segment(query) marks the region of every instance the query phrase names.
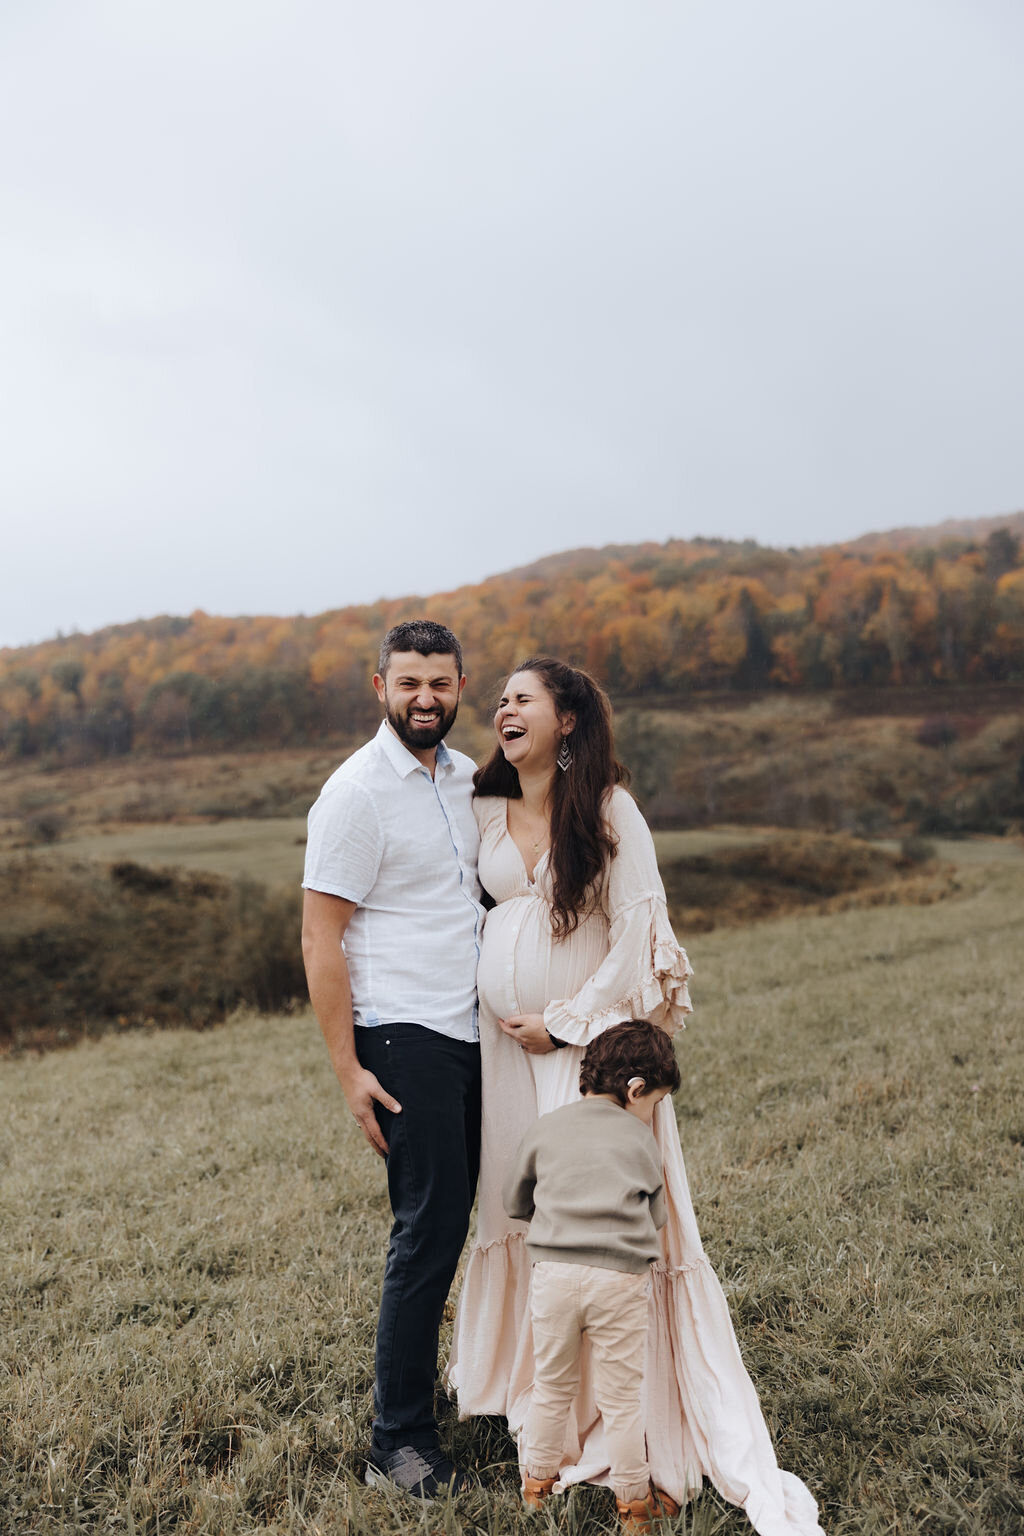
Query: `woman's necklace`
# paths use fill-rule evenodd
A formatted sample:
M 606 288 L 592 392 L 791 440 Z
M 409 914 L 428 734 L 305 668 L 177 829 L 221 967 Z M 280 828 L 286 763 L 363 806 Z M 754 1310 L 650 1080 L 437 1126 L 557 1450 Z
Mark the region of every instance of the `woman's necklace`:
M 523 811 L 518 811 L 515 818 L 519 826 L 522 835 L 529 844 L 533 854 L 538 855 L 548 842 L 550 833 L 549 824 L 545 821 L 541 829 L 534 838 L 533 834 L 536 830 L 536 822 L 532 828 L 528 826 Z

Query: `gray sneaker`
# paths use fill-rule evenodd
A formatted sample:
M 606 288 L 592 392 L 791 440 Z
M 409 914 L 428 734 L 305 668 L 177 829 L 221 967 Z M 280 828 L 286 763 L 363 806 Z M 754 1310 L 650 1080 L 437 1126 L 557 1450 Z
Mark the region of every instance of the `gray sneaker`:
M 388 1487 L 397 1488 L 420 1500 L 429 1501 L 442 1496 L 447 1492 L 458 1493 L 471 1486 L 471 1477 L 455 1468 L 439 1449 L 405 1446 L 386 1453 L 371 1453 L 365 1472 L 365 1483 L 372 1487 Z

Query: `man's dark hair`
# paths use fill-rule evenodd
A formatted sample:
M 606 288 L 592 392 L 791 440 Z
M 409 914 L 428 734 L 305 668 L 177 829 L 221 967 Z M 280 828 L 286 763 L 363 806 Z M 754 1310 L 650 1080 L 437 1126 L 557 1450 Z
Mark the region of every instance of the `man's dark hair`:
M 629 1080 L 635 1076 L 644 1079 L 644 1093 L 666 1087 L 673 1093 L 679 1088 L 681 1080 L 680 1070 L 670 1038 L 662 1029 L 645 1020 L 632 1020 L 609 1028 L 588 1045 L 581 1063 L 579 1085 L 582 1094 L 611 1094 L 625 1107 L 627 1101 Z
M 378 670 L 381 677 L 385 676 L 392 653 L 413 651 L 423 656 L 434 654 L 453 656 L 456 662 L 459 678 L 463 675 L 463 659 L 461 647 L 455 635 L 445 626 L 427 619 L 419 619 L 398 624 L 388 631 L 381 645 Z

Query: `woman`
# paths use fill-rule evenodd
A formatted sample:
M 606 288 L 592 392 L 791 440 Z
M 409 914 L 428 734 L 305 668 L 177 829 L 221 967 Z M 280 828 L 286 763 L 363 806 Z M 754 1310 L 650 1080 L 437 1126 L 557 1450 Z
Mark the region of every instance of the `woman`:
M 458 1306 L 448 1380 L 458 1394 L 460 1415 L 502 1414 L 518 1436 L 527 1414 L 533 1378 L 524 1223 L 506 1217 L 500 1197 L 505 1175 L 524 1132 L 537 1116 L 577 1099 L 581 1047 L 613 1023 L 644 1017 L 673 1033 L 691 1009 L 686 984 L 691 969 L 671 930 L 650 832 L 622 783 L 625 773 L 614 760 L 610 707 L 589 676 L 549 657 L 524 661 L 510 677 L 494 718 L 499 745 L 475 777 L 481 881 L 496 903 L 486 922 L 479 973 L 483 1116 L 478 1225 Z M 724 1297 L 701 1246 L 670 1100 L 657 1107 L 653 1127 L 661 1152 L 669 1211 L 662 1262 L 653 1267 L 645 1388 L 649 1463 L 654 1484 L 680 1502 L 700 1487 L 703 1474 L 732 1502 L 743 1506 L 760 1536 L 807 1536 L 820 1532 L 813 1498 L 797 1478 L 778 1469 L 757 1398 L 740 1358 Z M 586 1366 L 569 1424 L 560 1483 L 607 1480 L 608 1458 Z

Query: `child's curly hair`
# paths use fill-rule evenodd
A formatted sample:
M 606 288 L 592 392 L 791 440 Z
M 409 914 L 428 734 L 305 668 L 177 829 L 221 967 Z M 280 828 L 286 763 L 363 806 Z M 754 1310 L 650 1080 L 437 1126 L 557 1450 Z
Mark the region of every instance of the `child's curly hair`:
M 669 1036 L 658 1027 L 645 1020 L 631 1020 L 609 1028 L 587 1046 L 580 1068 L 579 1086 L 582 1094 L 611 1094 L 623 1107 L 627 1103 L 629 1079 L 639 1077 L 644 1080 L 644 1093 L 666 1087 L 673 1093 L 680 1087 L 680 1071 Z

